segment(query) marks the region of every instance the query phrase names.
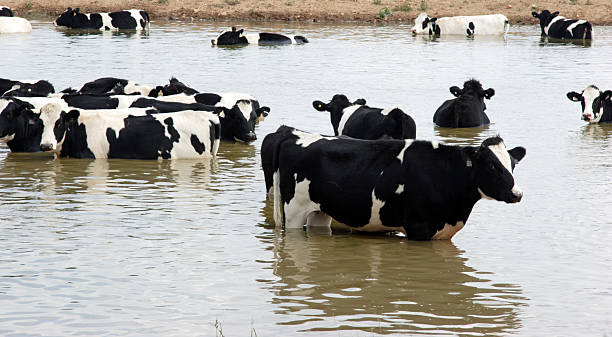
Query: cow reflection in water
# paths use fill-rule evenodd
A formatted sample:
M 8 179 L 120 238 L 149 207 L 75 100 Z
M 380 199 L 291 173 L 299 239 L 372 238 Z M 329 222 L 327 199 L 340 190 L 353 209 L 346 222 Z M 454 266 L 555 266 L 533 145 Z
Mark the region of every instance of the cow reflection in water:
M 582 129 L 582 137 L 583 141 L 592 142 L 599 144 L 603 148 L 607 148 L 611 144 L 601 143 L 601 141 L 609 141 L 612 137 L 612 124 L 586 124 Z
M 383 236 L 347 235 L 316 235 L 310 228 L 307 232 L 300 230 L 275 231 L 273 271 L 280 279 L 265 285 L 273 294 L 272 303 L 278 306 L 277 313 L 287 315 L 287 320 L 278 324 L 295 326 L 296 331 L 326 331 L 359 330 L 370 333 L 400 333 L 471 334 L 494 335 L 508 333 L 520 327 L 518 311 L 527 301 L 519 286 L 478 277 L 480 273 L 467 265 L 464 253 L 449 241 L 415 242 Z M 491 279 L 495 275 L 487 274 Z

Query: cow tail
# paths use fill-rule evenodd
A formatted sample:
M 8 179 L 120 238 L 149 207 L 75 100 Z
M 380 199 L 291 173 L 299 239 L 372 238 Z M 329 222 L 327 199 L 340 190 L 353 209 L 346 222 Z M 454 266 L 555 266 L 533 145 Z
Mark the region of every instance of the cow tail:
M 504 23 L 504 34 L 507 34 L 509 31 L 510 26 L 509 22 L 510 21 L 506 19 Z
M 280 171 L 277 167 L 273 175 L 273 189 L 274 197 L 273 201 L 274 221 L 276 227 L 283 226 L 284 220 L 284 210 L 280 188 Z

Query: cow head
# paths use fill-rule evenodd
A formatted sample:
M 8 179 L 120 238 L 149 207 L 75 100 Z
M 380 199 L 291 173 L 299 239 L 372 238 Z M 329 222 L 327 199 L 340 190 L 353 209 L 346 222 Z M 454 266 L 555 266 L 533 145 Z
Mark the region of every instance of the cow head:
M 157 86 L 150 92 L 148 96 L 153 97 L 174 95 L 177 94 L 184 93 L 188 95 L 193 95 L 198 93 L 198 91 L 184 84 L 184 83 L 173 77 L 169 80 L 169 84 L 162 86 Z
M 466 156 L 466 165 L 474 170 L 473 176 L 478 190 L 482 198 L 492 199 L 509 203 L 519 202 L 523 194 L 521 190 L 515 182 L 513 175 L 513 171 L 516 164 L 525 156 L 526 152 L 525 148 L 521 147 L 516 147 L 510 150 L 507 150 L 502 138 L 498 136 L 485 139 L 480 147 L 464 147 L 463 151 Z
M 61 152 L 61 148 L 64 141 L 66 132 L 70 129 L 71 125 L 75 123 L 80 115 L 79 110 L 72 110 L 68 112 L 64 112 L 58 104 L 54 103 L 48 103 L 40 109 L 39 117 L 43 125 L 43 129 L 40 146 L 42 151 L 51 151 L 57 153 Z
M 541 28 L 541 34 L 545 36 L 545 29 L 555 17 L 559 15 L 559 12 L 557 11 L 553 13 L 547 10 L 544 10 L 540 12 L 542 13 L 538 13 L 534 11 L 532 12 L 532 16 L 535 18 L 539 19 Z
M 461 113 L 483 113 L 486 109 L 486 105 L 484 102 L 484 98 L 489 99 L 495 95 L 495 90 L 491 88 L 484 90 L 480 82 L 474 79 L 471 79 L 465 82 L 464 81 L 463 90 L 456 86 L 449 87 L 450 92 L 457 98 L 456 110 L 459 109 Z
M 437 18 L 431 18 L 425 13 L 420 13 L 415 20 L 415 23 L 412 29 L 413 35 L 422 34 L 432 35 L 436 35 L 436 36 L 440 35 L 440 29 L 437 23 Z
M 24 119 L 22 116 L 34 109 L 34 106 L 29 103 L 12 98 L 10 99 L 0 99 L 0 141 L 4 142 L 8 142 L 14 139 L 18 131 L 18 128 L 27 129 L 29 125 L 25 125 Z M 19 126 L 21 122 L 23 125 Z
M 581 102 L 582 108 L 582 120 L 592 123 L 598 123 L 603 115 L 603 106 L 605 102 L 610 102 L 612 97 L 612 90 L 607 90 L 602 92 L 594 85 L 590 85 L 583 90 L 580 94 L 572 91 L 567 93 L 567 97 L 571 100 L 577 102 Z
M 5 92 L 2 96 L 27 97 L 42 97 L 47 96 L 55 92 L 53 85 L 49 82 L 45 80 L 39 80 L 38 82 L 32 83 L 15 82 L 15 83 L 10 89 Z
M 57 26 L 62 26 L 74 28 L 79 28 L 78 23 L 82 21 L 87 19 L 85 15 L 80 13 L 80 9 L 75 7 L 74 11 L 70 6 L 53 22 Z
M 334 132 L 337 137 L 339 133 L 338 127 L 343 114 L 343 110 L 348 107 L 354 105 L 366 105 L 366 100 L 362 98 L 358 99 L 351 103 L 345 95 L 340 94 L 336 94 L 328 104 L 324 103 L 318 100 L 312 102 L 312 104 L 315 109 L 319 111 L 326 111 L 330 112 L 330 117 Z
M 225 140 L 232 140 L 247 143 L 251 142 L 257 139 L 254 129 L 256 120 L 256 114 L 253 110 L 251 101 L 247 100 L 238 100 L 232 108 L 228 108 L 220 106 L 216 107 L 214 113 L 219 115 L 221 127 L 221 138 Z
M 232 31 L 226 31 L 220 34 L 217 38 L 212 40 L 212 45 L 229 45 L 248 44 L 247 38 L 242 35 L 244 31 L 243 29 L 237 30 L 236 31 L 236 27 L 232 27 Z
M 11 17 L 15 16 L 14 15 L 14 14 L 10 8 L 5 6 L 0 6 L 0 16 Z

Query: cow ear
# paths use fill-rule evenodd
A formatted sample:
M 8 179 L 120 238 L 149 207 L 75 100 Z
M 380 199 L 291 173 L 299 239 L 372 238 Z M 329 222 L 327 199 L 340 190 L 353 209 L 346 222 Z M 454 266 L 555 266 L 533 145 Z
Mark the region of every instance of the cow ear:
M 487 99 L 489 99 L 495 95 L 495 92 L 493 88 L 490 88 L 484 91 L 484 97 Z
M 318 101 L 313 101 L 313 103 L 312 104 L 315 109 L 319 111 L 327 111 L 329 107 L 328 104 L 326 104 L 322 102 L 317 100 Z
M 565 95 L 571 100 L 577 102 L 581 100 L 581 94 L 576 93 L 578 92 L 571 91 L 573 92 L 569 92 Z
M 551 14 L 551 19 L 559 15 L 559 11 L 556 11 Z
M 226 112 L 229 111 L 227 108 L 223 107 L 215 107 L 213 113 L 219 115 L 220 118 L 225 118 L 226 116 Z
M 244 31 L 244 29 L 242 29 L 237 32 L 241 35 L 242 35 Z
M 449 88 L 450 92 L 456 97 L 460 97 L 463 92 L 460 88 L 456 86 L 453 86 Z
M 431 18 L 430 21 L 431 22 L 435 23 L 437 20 L 437 18 L 435 17 L 433 18 Z
M 236 32 L 236 27 L 232 27 L 232 32 Z
M 73 15 L 77 15 L 79 13 L 80 9 L 81 8 L 75 8 L 73 12 Z
M 362 98 L 358 99 L 353 102 L 353 105 L 364 105 L 366 104 L 366 100 Z
M 610 100 L 612 97 L 612 90 L 607 90 L 601 94 L 602 101 L 603 100 Z
M 540 16 L 537 12 L 533 11 L 532 12 L 532 16 L 535 18 L 540 18 Z
M 517 163 L 523 159 L 526 154 L 526 149 L 523 147 L 522 147 L 518 146 L 520 147 L 516 147 L 508 151 L 508 152 L 514 161 L 514 163 Z
M 64 117 L 65 122 L 69 122 L 68 123 L 77 121 L 80 115 L 80 112 L 77 110 L 70 110 L 70 111 L 66 113 L 62 112 L 62 114 Z
M 259 117 L 263 116 L 262 119 L 263 121 L 263 117 L 267 117 L 269 112 L 270 112 L 270 108 L 265 106 L 263 107 L 261 107 L 256 110 L 256 115 Z

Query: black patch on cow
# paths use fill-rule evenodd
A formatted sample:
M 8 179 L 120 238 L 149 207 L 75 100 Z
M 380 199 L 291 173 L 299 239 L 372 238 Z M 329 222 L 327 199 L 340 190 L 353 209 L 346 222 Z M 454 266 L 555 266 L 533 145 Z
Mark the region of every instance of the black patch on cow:
M 248 44 L 247 38 L 240 35 L 245 31 L 242 29 L 236 31 L 236 27 L 232 27 L 232 31 L 227 31 L 221 34 L 217 39 L 216 44 L 220 46 L 229 45 L 237 45 Z
M 169 80 L 169 84 L 162 86 L 158 86 L 153 89 L 149 94 L 150 97 L 166 96 L 184 93 L 187 95 L 193 95 L 198 93 L 198 91 L 194 89 L 189 87 L 177 79 L 173 77 Z
M 124 128 L 119 131 L 119 135 L 115 135 L 115 131 L 109 128 L 106 133 L 107 139 L 110 145 L 108 158 L 141 159 L 156 159 L 160 157 L 167 159 L 171 157 L 170 153 L 173 147 L 172 143 L 165 135 L 165 127 L 157 120 L 153 116 L 130 116 L 124 119 Z
M 136 29 L 138 24 L 138 23 L 134 17 L 132 17 L 131 13 L 127 11 L 121 11 L 117 12 L 108 13 L 111 18 L 111 22 L 114 27 L 122 29 Z
M 147 108 L 151 107 L 156 109 L 160 113 L 174 112 L 187 110 L 204 111 L 214 111 L 215 107 L 214 106 L 198 103 L 180 103 L 160 101 L 154 99 L 146 98 L 139 98 L 130 105 L 130 108 Z
M 78 119 L 78 113 L 75 109 L 68 112 L 62 112 L 54 127 L 54 133 L 57 141 L 60 142 L 63 136 L 65 138 L 61 147 L 60 157 L 85 158 L 94 159 L 95 157 L 93 153 L 88 146 L 88 140 L 86 128 L 85 124 L 79 124 Z
M 290 38 L 286 36 L 280 34 L 272 33 L 259 33 L 259 37 L 258 44 L 261 45 L 272 45 L 287 44 L 291 44 L 292 42 Z
M 208 105 L 214 105 L 221 101 L 221 96 L 217 94 L 211 93 L 199 93 L 194 96 L 196 102 Z
M 294 41 L 298 44 L 310 43 L 309 42 L 309 40 L 305 37 L 300 35 L 296 35 L 295 37 L 294 35 Z
M 167 130 L 170 135 L 170 141 L 174 143 L 178 143 L 179 141 L 180 135 L 176 129 L 174 127 L 174 123 L 172 117 L 167 117 L 164 121 L 164 122 L 167 126 Z
M 67 94 L 62 96 L 62 100 L 64 100 L 69 106 L 84 109 L 116 109 L 119 104 L 119 99 L 106 96 L 91 95 L 77 94 Z
M 128 84 L 128 80 L 124 79 L 109 77 L 100 78 L 90 82 L 85 83 L 78 91 L 79 93 L 84 94 L 98 95 L 109 94 L 124 94 L 124 87 Z
M 14 15 L 12 11 L 9 7 L 3 7 L 5 6 L 1 7 L 0 8 L 0 16 L 7 17 L 13 17 Z
M 356 104 L 363 105 L 367 102 L 363 99 L 359 99 L 351 103 L 345 95 L 341 94 L 334 95 L 329 103 L 324 103 L 318 100 L 312 102 L 312 104 L 315 109 L 319 111 L 326 111 L 330 112 L 330 120 L 334 131 L 334 135 L 339 135 L 342 130 L 338 130 L 340 121 L 344 112 L 344 109 L 348 107 Z
M 201 142 L 200 141 L 197 136 L 198 135 L 192 134 L 190 138 L 191 143 L 194 149 L 197 153 L 201 155 L 205 150 L 205 144 Z
M 40 80 L 34 83 L 25 83 L 23 82 L 0 78 L 0 95 L 7 97 L 44 97 L 50 94 L 55 92 L 53 85 L 49 82 L 45 80 Z
M 26 102 L 21 101 L 17 99 L 11 98 L 8 104 L 0 113 L 0 137 L 4 137 L 10 135 L 14 135 L 12 140 L 8 141 L 7 145 L 12 152 L 39 152 L 43 125 L 37 113 L 32 112 L 33 106 Z

